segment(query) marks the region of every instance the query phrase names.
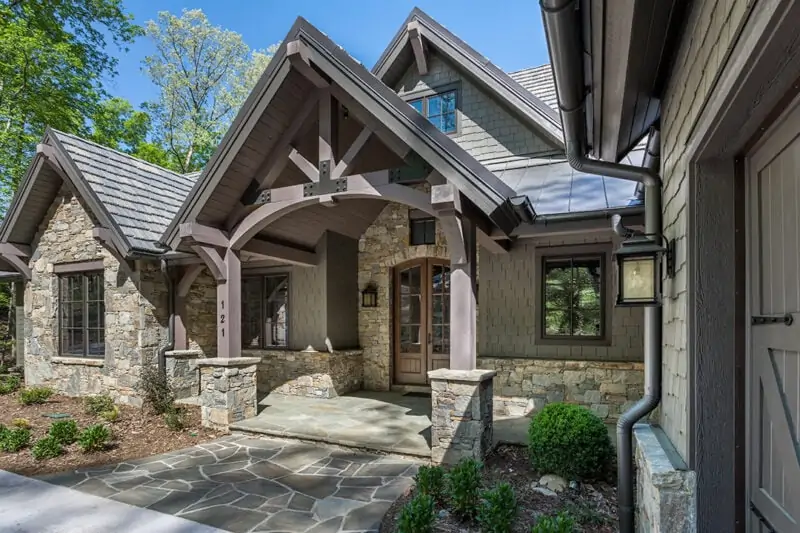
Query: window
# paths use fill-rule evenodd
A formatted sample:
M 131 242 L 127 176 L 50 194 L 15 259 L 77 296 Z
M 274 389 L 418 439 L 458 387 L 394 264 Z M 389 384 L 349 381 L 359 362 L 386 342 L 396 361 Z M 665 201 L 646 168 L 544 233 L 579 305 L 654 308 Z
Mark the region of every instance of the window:
M 105 318 L 104 295 L 104 277 L 103 272 L 84 272 L 64 275 L 59 278 L 60 290 L 60 351 L 62 355 L 89 357 L 101 357 L 105 355 L 105 340 L 104 336 Z
M 444 92 L 409 101 L 410 105 L 427 118 L 441 131 L 445 133 L 455 133 L 457 129 L 456 109 L 457 109 L 457 90 L 449 90 Z
M 543 303 L 541 329 L 543 339 L 577 339 L 598 340 L 604 338 L 605 280 L 605 255 L 563 257 L 542 257 Z
M 277 274 L 263 276 L 242 278 L 242 338 L 243 348 L 282 348 L 288 346 L 288 294 L 289 274 Z
M 432 245 L 436 243 L 436 221 L 435 217 L 431 217 L 421 211 L 413 210 L 409 212 L 409 245 L 425 245 L 430 244 Z

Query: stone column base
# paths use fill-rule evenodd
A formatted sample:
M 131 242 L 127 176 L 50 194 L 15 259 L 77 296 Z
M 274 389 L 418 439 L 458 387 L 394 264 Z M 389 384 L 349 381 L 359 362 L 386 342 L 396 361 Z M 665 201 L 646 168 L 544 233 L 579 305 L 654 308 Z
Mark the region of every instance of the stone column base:
M 256 375 L 257 364 L 261 358 L 245 357 L 236 358 L 210 358 L 197 360 L 197 365 L 200 370 L 200 399 L 202 422 L 204 426 L 216 429 L 228 430 L 229 424 L 253 417 L 257 414 Z
M 460 370 L 440 369 L 428 372 L 432 390 L 431 439 L 431 455 L 433 464 L 455 464 L 465 457 L 469 457 L 481 460 L 491 448 L 493 436 L 493 378 L 497 372 L 489 370 Z

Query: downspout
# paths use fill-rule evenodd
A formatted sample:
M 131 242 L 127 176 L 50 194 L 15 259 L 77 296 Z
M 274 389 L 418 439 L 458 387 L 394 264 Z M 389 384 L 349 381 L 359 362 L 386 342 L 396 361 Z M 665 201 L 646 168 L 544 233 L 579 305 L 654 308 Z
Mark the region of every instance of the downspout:
M 587 158 L 588 146 L 585 124 L 585 98 L 587 90 L 583 77 L 584 60 L 583 25 L 577 0 L 540 0 L 562 121 L 567 159 L 572 167 L 579 171 L 639 182 L 645 186 L 645 232 L 660 245 L 662 229 L 661 180 L 654 169 L 595 160 Z M 655 306 L 644 309 L 644 344 L 645 378 L 644 397 L 619 418 L 617 428 L 619 532 L 634 533 L 634 500 L 633 487 L 634 463 L 632 439 L 633 424 L 654 410 L 660 401 L 661 383 L 662 307 Z M 653 142 L 658 143 L 658 134 Z
M 158 368 L 161 373 L 166 373 L 166 352 L 174 349 L 175 343 L 175 303 L 174 286 L 172 278 L 169 271 L 167 259 L 160 259 L 161 271 L 164 278 L 167 289 L 168 299 L 168 336 L 166 344 L 159 348 L 158 353 Z

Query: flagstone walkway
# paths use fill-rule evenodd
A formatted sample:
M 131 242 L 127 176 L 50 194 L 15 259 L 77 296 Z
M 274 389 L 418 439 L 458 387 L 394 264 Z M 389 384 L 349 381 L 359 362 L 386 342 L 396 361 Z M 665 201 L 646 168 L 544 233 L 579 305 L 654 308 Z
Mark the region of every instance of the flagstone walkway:
M 343 450 L 322 445 L 233 435 L 183 450 L 120 464 L 46 476 L 42 480 L 113 500 L 173 515 L 236 533 L 264 532 L 323 533 L 376 531 L 384 514 L 393 502 L 412 485 L 418 464 L 401 459 Z

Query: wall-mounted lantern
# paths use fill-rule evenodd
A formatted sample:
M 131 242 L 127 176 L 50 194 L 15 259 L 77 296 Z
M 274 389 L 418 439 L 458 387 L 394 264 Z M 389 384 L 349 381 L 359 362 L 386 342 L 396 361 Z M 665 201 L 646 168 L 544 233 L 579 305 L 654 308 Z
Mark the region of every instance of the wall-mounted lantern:
M 656 306 L 661 305 L 661 281 L 662 277 L 661 260 L 666 257 L 667 261 L 667 276 L 672 277 L 672 254 L 673 242 L 669 240 L 666 247 L 662 246 L 649 236 L 638 235 L 623 242 L 619 248 L 613 253 L 617 261 L 618 283 L 617 306 Z
M 361 292 L 362 298 L 362 307 L 367 308 L 374 308 L 378 306 L 378 292 L 377 288 L 374 283 L 370 282 Z

